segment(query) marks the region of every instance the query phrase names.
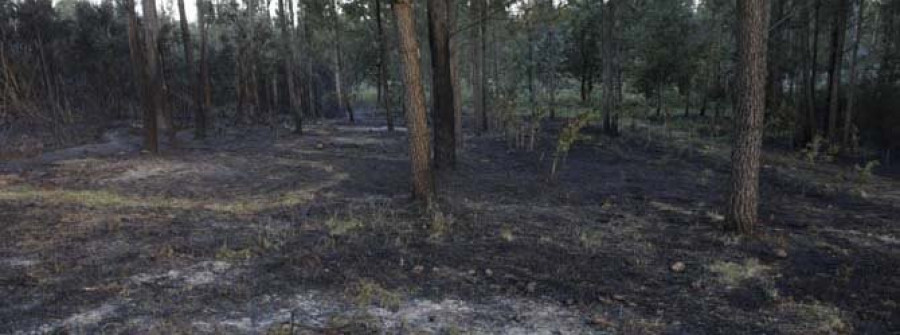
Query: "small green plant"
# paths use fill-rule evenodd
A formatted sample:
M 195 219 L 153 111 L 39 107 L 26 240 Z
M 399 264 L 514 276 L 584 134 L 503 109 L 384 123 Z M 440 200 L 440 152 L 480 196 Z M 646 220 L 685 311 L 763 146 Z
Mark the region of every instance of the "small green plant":
M 434 210 L 432 214 L 432 219 L 429 226 L 429 238 L 434 239 L 438 239 L 448 234 L 450 230 L 453 223 L 453 219 L 452 215 L 447 215 L 442 212 L 438 210 Z
M 560 165 L 565 162 L 565 160 L 573 144 L 580 140 L 587 138 L 580 133 L 583 128 L 588 125 L 595 115 L 591 112 L 586 112 L 579 115 L 565 126 L 560 133 L 550 173 L 550 179 L 554 181 Z
M 718 275 L 718 281 L 728 286 L 736 286 L 745 281 L 750 279 L 763 277 L 770 268 L 762 264 L 755 258 L 751 258 L 746 260 L 743 264 L 731 262 L 716 262 L 707 267 L 710 271 Z
M 499 234 L 502 239 L 507 242 L 512 242 L 515 238 L 512 228 L 508 226 L 504 225 L 504 226 L 500 228 L 500 230 Z
M 354 231 L 363 227 L 363 223 L 359 220 L 351 216 L 345 218 L 341 218 L 336 215 L 332 215 L 325 224 L 325 225 L 328 230 L 329 235 L 333 237 L 342 236 L 346 235 Z
M 603 244 L 603 234 L 600 230 L 594 229 L 584 229 L 579 234 L 579 241 L 582 246 L 587 249 L 593 249 L 600 248 Z
M 803 156 L 808 163 L 813 163 L 819 159 L 821 152 L 823 146 L 825 142 L 823 137 L 816 135 L 806 146 L 802 151 Z
M 360 308 L 364 308 L 370 305 L 375 304 L 381 307 L 394 311 L 399 309 L 401 301 L 400 294 L 391 291 L 383 287 L 379 284 L 369 279 L 361 279 L 349 288 L 348 295 L 352 297 L 353 302 Z
M 876 160 L 870 160 L 865 165 L 861 166 L 858 164 L 854 166 L 854 170 L 857 175 L 857 181 L 862 184 L 868 183 L 874 175 L 874 169 L 880 165 L 880 162 Z

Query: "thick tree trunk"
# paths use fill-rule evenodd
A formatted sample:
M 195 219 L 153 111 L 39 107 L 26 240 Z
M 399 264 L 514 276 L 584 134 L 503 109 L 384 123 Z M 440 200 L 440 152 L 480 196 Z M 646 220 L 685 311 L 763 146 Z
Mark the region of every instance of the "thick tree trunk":
M 475 127 L 476 133 L 480 134 L 488 130 L 487 118 L 485 108 L 486 97 L 485 90 L 485 73 L 484 69 L 485 39 L 486 31 L 484 22 L 486 7 L 485 0 L 471 0 L 470 20 L 477 23 L 473 30 L 472 41 L 472 76 L 471 76 L 473 95 L 473 104 L 475 120 Z
M 847 92 L 847 104 L 844 112 L 842 138 L 842 142 L 845 148 L 851 148 L 855 145 L 852 138 L 852 127 L 853 123 L 852 118 L 855 105 L 856 85 L 858 79 L 857 66 L 860 42 L 863 26 L 862 22 L 865 5 L 865 0 L 857 0 L 855 23 L 853 34 L 853 48 L 850 61 L 849 74 L 850 77 Z
M 453 5 L 452 0 L 428 0 L 427 4 L 429 27 L 429 37 L 431 49 L 432 73 L 432 87 L 434 139 L 434 167 L 439 170 L 451 168 L 455 165 L 456 153 L 455 146 L 456 142 L 455 135 L 455 111 L 453 93 L 450 47 L 449 10 Z
M 832 29 L 832 43 L 831 58 L 829 70 L 829 85 L 828 122 L 827 135 L 832 143 L 838 143 L 838 135 L 837 130 L 838 122 L 839 103 L 841 72 L 845 35 L 844 30 L 846 21 L 848 0 L 836 0 L 838 6 L 835 12 L 835 17 Z
M 412 0 L 394 0 L 393 9 L 396 18 L 398 31 L 401 61 L 403 72 L 403 80 L 406 92 L 405 102 L 411 165 L 413 190 L 413 196 L 425 202 L 430 207 L 434 194 L 429 135 L 426 119 L 426 106 L 418 54 L 419 47 L 416 37 L 415 24 L 413 16 Z
M 143 0 L 143 7 L 145 30 L 144 38 L 145 62 L 144 70 L 148 79 L 147 91 L 148 103 L 145 109 L 144 119 L 145 133 L 145 147 L 151 152 L 158 153 L 158 119 L 162 100 L 161 87 L 162 83 L 159 66 L 158 39 L 159 26 L 155 0 Z
M 381 0 L 376 0 L 374 5 L 379 49 L 378 76 L 378 102 L 384 110 L 387 124 L 388 131 L 394 131 L 394 122 L 391 107 L 390 88 L 388 83 L 389 53 L 383 27 L 381 9 L 382 9 Z
M 732 157 L 731 182 L 731 191 L 728 210 L 728 229 L 746 234 L 752 234 L 757 223 L 759 172 L 765 103 L 766 63 L 768 28 L 768 7 L 765 1 L 753 0 L 737 0 L 738 28 L 738 56 L 737 77 L 738 93 L 736 99 L 735 130 Z

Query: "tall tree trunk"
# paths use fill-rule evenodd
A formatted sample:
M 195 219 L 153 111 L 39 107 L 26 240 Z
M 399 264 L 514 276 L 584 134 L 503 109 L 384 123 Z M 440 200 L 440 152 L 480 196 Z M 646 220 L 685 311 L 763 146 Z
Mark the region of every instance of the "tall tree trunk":
M 459 69 L 460 65 L 459 60 L 459 52 L 460 40 L 456 32 L 458 25 L 458 2 L 454 0 L 449 1 L 448 22 L 450 34 L 450 75 L 453 88 L 454 127 L 454 137 L 456 142 L 455 146 L 458 154 L 463 148 L 462 117 L 462 95 L 461 91 Z
M 428 0 L 427 5 L 432 66 L 432 86 L 434 141 L 434 167 L 439 170 L 455 167 L 456 153 L 455 146 L 456 142 L 455 111 L 453 93 L 450 46 L 449 11 L 453 6 L 453 0 Z
M 728 212 L 728 229 L 746 234 L 752 234 L 757 223 L 759 172 L 765 103 L 766 61 L 768 29 L 768 7 L 765 1 L 753 0 L 737 0 L 738 28 L 738 51 L 737 82 L 739 93 L 736 97 L 735 130 L 732 158 L 731 181 L 731 190 Z
M 167 140 L 170 144 L 174 144 L 176 137 L 176 128 L 174 122 L 174 116 L 172 111 L 170 86 L 166 80 L 166 78 L 168 71 L 166 60 L 166 47 L 165 43 L 162 43 L 163 39 L 159 39 L 158 50 L 160 70 L 160 105 L 159 124 L 161 124 Z
M 786 45 L 784 37 L 788 24 L 781 21 L 789 19 L 785 17 L 785 6 L 788 0 L 774 0 L 770 2 L 771 6 L 772 22 L 780 22 L 770 31 L 768 62 L 768 71 L 769 73 L 766 87 L 767 105 L 766 112 L 768 117 L 779 111 L 781 106 L 782 84 L 783 50 L 780 46 Z
M 382 10 L 381 0 L 375 0 L 375 13 L 377 32 L 377 37 L 379 45 L 378 80 L 378 103 L 384 110 L 387 124 L 387 128 L 390 132 L 394 131 L 394 122 L 391 107 L 390 88 L 388 83 L 389 55 L 387 40 L 384 33 L 381 10 Z
M 136 15 L 134 0 L 125 0 L 126 13 L 128 18 L 128 26 L 129 48 L 133 74 L 137 83 L 138 93 L 140 97 L 142 108 L 146 109 L 149 104 L 147 101 L 146 91 L 147 81 L 146 74 L 143 69 L 143 43 L 140 37 L 139 26 Z
M 305 72 L 305 76 L 307 92 L 306 101 L 308 106 L 308 110 L 316 117 L 321 117 L 321 115 L 318 101 L 319 97 L 316 76 L 314 73 L 313 64 L 313 34 L 311 22 L 313 13 L 312 12 L 309 4 L 307 4 L 305 19 L 303 20 L 304 34 L 304 48 L 306 51 L 305 64 L 306 68 Z M 317 11 L 317 17 L 321 18 L 321 11 Z
M 814 20 L 814 26 L 812 40 L 812 45 L 810 63 L 810 71 L 809 76 L 810 83 L 808 96 L 808 118 L 809 126 L 811 130 L 810 135 L 810 139 L 818 136 L 820 129 L 820 118 L 817 111 L 816 88 L 818 77 L 818 54 L 821 23 L 820 17 L 821 5 L 822 0 L 815 0 L 813 22 Z
M 338 0 L 333 0 L 332 5 L 332 13 L 333 27 L 335 38 L 333 45 L 334 47 L 334 60 L 335 64 L 334 75 L 335 91 L 337 106 L 339 113 L 345 108 L 345 104 L 342 79 L 343 66 L 341 45 L 342 43 L 342 35 L 340 21 L 340 17 L 337 9 L 338 7 Z M 356 121 L 351 108 L 347 109 L 349 121 L 352 123 Z
M 145 147 L 151 152 L 158 153 L 159 149 L 158 144 L 158 118 L 160 114 L 161 101 L 162 97 L 161 90 L 161 78 L 159 66 L 158 39 L 159 26 L 155 0 L 143 0 L 143 7 L 145 30 L 144 38 L 145 62 L 144 70 L 148 79 L 147 91 L 148 103 L 145 109 L 144 119 L 145 133 Z
M 603 86 L 602 88 L 603 124 L 604 133 L 613 134 L 614 130 L 612 126 L 612 117 L 615 107 L 614 89 L 616 72 L 614 61 L 614 25 L 616 6 L 616 0 L 609 0 L 602 9 L 602 28 L 602 74 Z
M 829 72 L 829 85 L 828 122 L 827 135 L 832 143 L 838 143 L 839 138 L 837 133 L 840 91 L 841 69 L 842 65 L 845 34 L 844 30 L 846 22 L 848 0 L 836 0 L 838 7 L 835 12 L 835 16 L 832 33 L 832 43 L 831 58 Z
M 180 26 L 182 33 L 183 48 L 187 67 L 187 74 L 194 105 L 195 138 L 205 138 L 205 121 L 203 109 L 202 92 L 199 83 L 199 73 L 196 69 L 194 63 L 194 57 L 189 28 L 185 11 L 184 0 L 177 0 L 180 19 Z
M 290 112 L 294 117 L 295 123 L 295 134 L 302 134 L 302 111 L 298 108 L 297 95 L 295 90 L 294 65 L 294 58 L 292 34 L 293 29 L 289 26 L 290 22 L 289 18 L 290 14 L 285 11 L 284 0 L 278 0 L 279 15 L 282 43 L 282 56 L 285 75 L 285 79 L 287 90 L 287 95 Z M 288 7 L 293 8 L 292 4 Z
M 203 101 L 201 105 L 201 111 L 200 115 L 203 120 L 203 129 L 208 128 L 208 122 L 209 110 L 212 104 L 212 93 L 209 78 L 208 43 L 207 27 L 208 23 L 206 16 L 209 10 L 210 3 L 205 0 L 197 0 L 197 6 L 198 24 L 200 36 L 200 71 L 199 84 L 202 88 L 203 94 Z
M 855 103 L 856 84 L 858 79 L 857 66 L 860 42 L 863 25 L 863 14 L 865 7 L 865 0 L 857 0 L 855 24 L 853 35 L 853 48 L 851 56 L 849 71 L 849 83 L 847 91 L 847 104 L 844 113 L 842 140 L 843 145 L 847 148 L 852 148 L 854 145 L 851 133 L 853 124 L 852 120 Z
M 812 119 L 814 107 L 811 106 L 813 99 L 811 95 L 814 90 L 811 71 L 813 61 L 812 54 L 812 49 L 810 46 L 810 27 L 811 15 L 808 3 L 803 2 L 799 21 L 803 22 L 799 32 L 799 40 L 800 55 L 799 59 L 804 60 L 798 70 L 800 82 L 799 98 L 799 102 L 797 110 L 795 114 L 797 121 L 795 127 L 795 133 L 794 142 L 795 146 L 801 147 L 812 139 L 814 131 L 814 120 Z
M 425 99 L 418 54 L 419 47 L 416 37 L 415 24 L 413 16 L 412 0 L 395 0 L 392 7 L 396 18 L 398 31 L 401 61 L 403 72 L 403 80 L 406 92 L 405 104 L 408 133 L 413 190 L 413 196 L 425 202 L 426 206 L 430 207 L 434 194 L 429 135 L 426 119 L 426 110 Z
M 471 0 L 470 20 L 477 25 L 472 30 L 472 76 L 471 76 L 473 95 L 473 104 L 475 120 L 475 127 L 476 133 L 480 134 L 488 130 L 487 118 L 485 108 L 486 97 L 485 90 L 485 71 L 484 67 L 485 55 L 485 37 L 486 33 L 485 22 L 485 16 L 486 8 L 485 0 Z

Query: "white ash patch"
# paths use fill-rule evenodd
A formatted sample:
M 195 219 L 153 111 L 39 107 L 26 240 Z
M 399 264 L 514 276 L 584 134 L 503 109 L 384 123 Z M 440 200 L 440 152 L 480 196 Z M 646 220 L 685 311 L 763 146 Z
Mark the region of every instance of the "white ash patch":
M 446 299 L 439 302 L 422 299 L 418 299 L 407 302 L 395 313 L 382 308 L 370 308 L 369 313 L 380 319 L 384 330 L 390 333 L 411 330 L 437 333 L 450 329 L 481 334 L 578 334 L 589 333 L 593 331 L 584 323 L 585 317 L 553 303 L 517 298 L 498 298 L 485 303 L 472 303 L 460 300 Z
M 183 283 L 192 286 L 199 286 L 211 284 L 218 280 L 231 268 L 231 264 L 223 261 L 204 261 L 180 270 L 173 269 L 164 273 L 154 274 L 143 273 L 132 276 L 130 279 L 134 284 L 146 284 L 155 285 Z
M 19 257 L 8 258 L 0 259 L 0 265 L 11 267 L 29 267 L 37 265 L 39 261 L 31 259 Z
M 115 314 L 119 307 L 112 304 L 106 303 L 91 310 L 73 315 L 63 321 L 61 325 L 63 328 L 76 329 L 87 326 L 98 325 Z
M 498 297 L 479 304 L 454 298 L 437 301 L 426 299 L 413 299 L 402 302 L 396 311 L 374 306 L 362 308 L 347 303 L 340 295 L 314 291 L 285 299 L 265 297 L 248 305 L 245 311 L 237 314 L 232 313 L 220 320 L 208 320 L 194 323 L 194 331 L 207 333 L 212 329 L 226 329 L 230 331 L 248 333 L 263 333 L 281 325 L 292 323 L 299 329 L 327 329 L 334 319 L 373 320 L 380 333 L 386 334 L 405 333 L 440 333 L 453 330 L 476 334 L 584 334 L 597 332 L 586 323 L 587 317 L 577 311 L 563 307 L 555 303 L 520 298 Z M 272 306 L 270 311 L 260 310 L 259 306 Z

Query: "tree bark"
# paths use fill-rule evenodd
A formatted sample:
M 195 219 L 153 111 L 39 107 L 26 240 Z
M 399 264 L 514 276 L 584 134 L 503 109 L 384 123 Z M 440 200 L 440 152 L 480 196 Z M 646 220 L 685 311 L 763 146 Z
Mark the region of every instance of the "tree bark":
M 836 0 L 838 7 L 835 13 L 834 23 L 832 29 L 832 43 L 831 58 L 829 72 L 829 107 L 827 135 L 832 143 L 838 143 L 838 135 L 837 131 L 839 106 L 841 69 L 845 36 L 844 27 L 846 23 L 847 7 L 848 0 Z
M 200 36 L 200 73 L 199 84 L 203 90 L 202 116 L 204 125 L 204 129 L 208 127 L 208 120 L 209 110 L 212 104 L 212 93 L 209 78 L 208 45 L 207 22 L 206 14 L 209 9 L 210 4 L 204 0 L 197 0 L 198 24 Z
M 458 36 L 455 32 L 458 26 L 458 3 L 454 0 L 449 0 L 448 21 L 450 36 L 450 74 L 453 90 L 454 126 L 455 147 L 458 154 L 463 148 L 462 117 L 462 96 L 459 75 L 459 51 L 460 41 Z
M 194 63 L 194 57 L 189 28 L 185 11 L 184 0 L 177 0 L 180 19 L 180 26 L 182 33 L 182 38 L 183 46 L 187 68 L 187 75 L 193 99 L 194 106 L 195 138 L 205 138 L 205 122 L 202 93 L 199 83 L 199 71 L 196 71 Z
M 763 117 L 765 108 L 766 62 L 768 27 L 768 6 L 766 1 L 752 0 L 737 0 L 738 28 L 738 56 L 737 77 L 738 93 L 736 99 L 735 130 L 732 158 L 731 181 L 731 192 L 729 201 L 727 229 L 745 234 L 752 234 L 757 223 L 759 170 L 763 129 Z
M 602 9 L 602 64 L 603 68 L 602 71 L 603 88 L 602 86 L 603 125 L 604 132 L 610 134 L 614 133 L 612 118 L 615 107 L 614 89 L 616 72 L 615 68 L 614 45 L 613 41 L 614 37 L 614 25 L 616 6 L 616 0 L 609 0 Z
M 865 5 L 865 0 L 857 0 L 855 24 L 853 35 L 853 48 L 851 56 L 849 71 L 849 80 L 847 92 L 847 104 L 844 113 L 842 140 L 843 145 L 847 148 L 852 148 L 854 145 L 851 134 L 853 122 L 852 120 L 855 103 L 856 84 L 858 79 L 857 66 L 860 42 L 863 26 L 862 22 Z
M 376 0 L 374 5 L 377 31 L 377 37 L 379 45 L 378 80 L 378 102 L 384 110 L 387 124 L 387 128 L 389 132 L 394 131 L 394 122 L 391 107 L 390 88 L 388 83 L 389 53 L 383 27 L 381 9 L 382 9 L 381 0 Z
M 161 77 L 159 67 L 158 36 L 159 26 L 155 0 L 143 0 L 143 8 L 145 28 L 144 40 L 145 44 L 145 65 L 144 70 L 148 79 L 147 91 L 148 103 L 145 109 L 144 119 L 146 148 L 151 152 L 158 153 L 158 118 L 160 114 L 161 101 L 162 97 L 161 90 Z
M 148 79 L 144 67 L 144 54 L 143 43 L 139 31 L 140 27 L 136 16 L 134 0 L 126 0 L 125 3 L 128 22 L 129 49 L 133 72 L 136 79 L 143 112 L 143 119 L 146 123 L 148 113 L 151 113 L 152 109 L 148 94 Z M 145 129 L 145 145 L 149 146 L 150 140 L 150 132 Z M 149 126 L 145 124 L 145 128 Z
M 472 39 L 472 75 L 473 105 L 475 117 L 475 127 L 476 133 L 480 134 L 488 130 L 487 117 L 485 111 L 485 102 L 486 97 L 485 90 L 485 73 L 484 69 L 485 53 L 485 39 L 486 31 L 484 22 L 486 9 L 485 0 L 471 0 L 472 5 L 470 11 L 471 22 L 477 22 L 477 26 L 472 30 L 473 34 Z
M 447 169 L 455 166 L 456 154 L 455 146 L 456 142 L 455 111 L 453 93 L 450 47 L 449 10 L 453 4 L 453 0 L 427 0 L 427 7 L 429 22 L 429 36 L 431 49 L 432 71 L 432 86 L 434 141 L 435 154 L 434 159 L 434 165 L 437 170 Z
M 811 51 L 809 80 L 810 82 L 808 97 L 808 118 L 809 126 L 811 131 L 809 135 L 811 140 L 819 134 L 820 130 L 820 118 L 817 114 L 816 87 L 818 76 L 818 59 L 819 31 L 821 27 L 820 13 L 821 9 L 821 0 L 815 0 L 814 18 L 813 16 L 814 26 L 812 40 L 812 47 Z
M 278 0 L 279 16 L 282 44 L 282 56 L 285 75 L 285 80 L 287 88 L 287 95 L 290 112 L 294 117 L 295 123 L 295 134 L 302 134 L 302 111 L 298 108 L 297 95 L 295 91 L 294 70 L 294 58 L 292 34 L 293 29 L 289 28 L 289 14 L 285 11 L 284 0 Z
M 341 34 L 340 17 L 337 9 L 338 5 L 338 0 L 333 0 L 332 5 L 332 13 L 333 27 L 335 36 L 334 45 L 334 58 L 335 66 L 334 73 L 335 91 L 338 113 L 342 112 L 345 106 L 342 78 L 343 66 L 341 44 Z M 349 120 L 351 123 L 355 122 L 355 118 L 351 108 L 348 108 L 347 111 Z
M 412 0 L 394 0 L 393 9 L 396 19 L 398 31 L 401 61 L 403 72 L 403 80 L 406 92 L 405 102 L 411 165 L 413 190 L 413 197 L 424 201 L 426 206 L 430 207 L 434 193 L 432 168 L 430 160 L 431 154 L 429 142 L 429 132 L 426 120 L 426 110 L 425 99 L 418 54 L 419 46 L 416 37 L 415 24 L 413 16 Z
M 795 146 L 801 147 L 811 140 L 814 130 L 811 126 L 814 122 L 810 118 L 814 115 L 810 112 L 815 109 L 811 106 L 813 99 L 811 95 L 814 89 L 813 87 L 811 71 L 813 61 L 811 55 L 812 53 L 810 45 L 810 26 L 811 16 L 808 3 L 802 3 L 803 8 L 800 15 L 802 26 L 799 32 L 799 37 L 800 59 L 804 60 L 798 71 L 800 82 L 799 102 L 796 114 L 796 120 L 794 142 Z

